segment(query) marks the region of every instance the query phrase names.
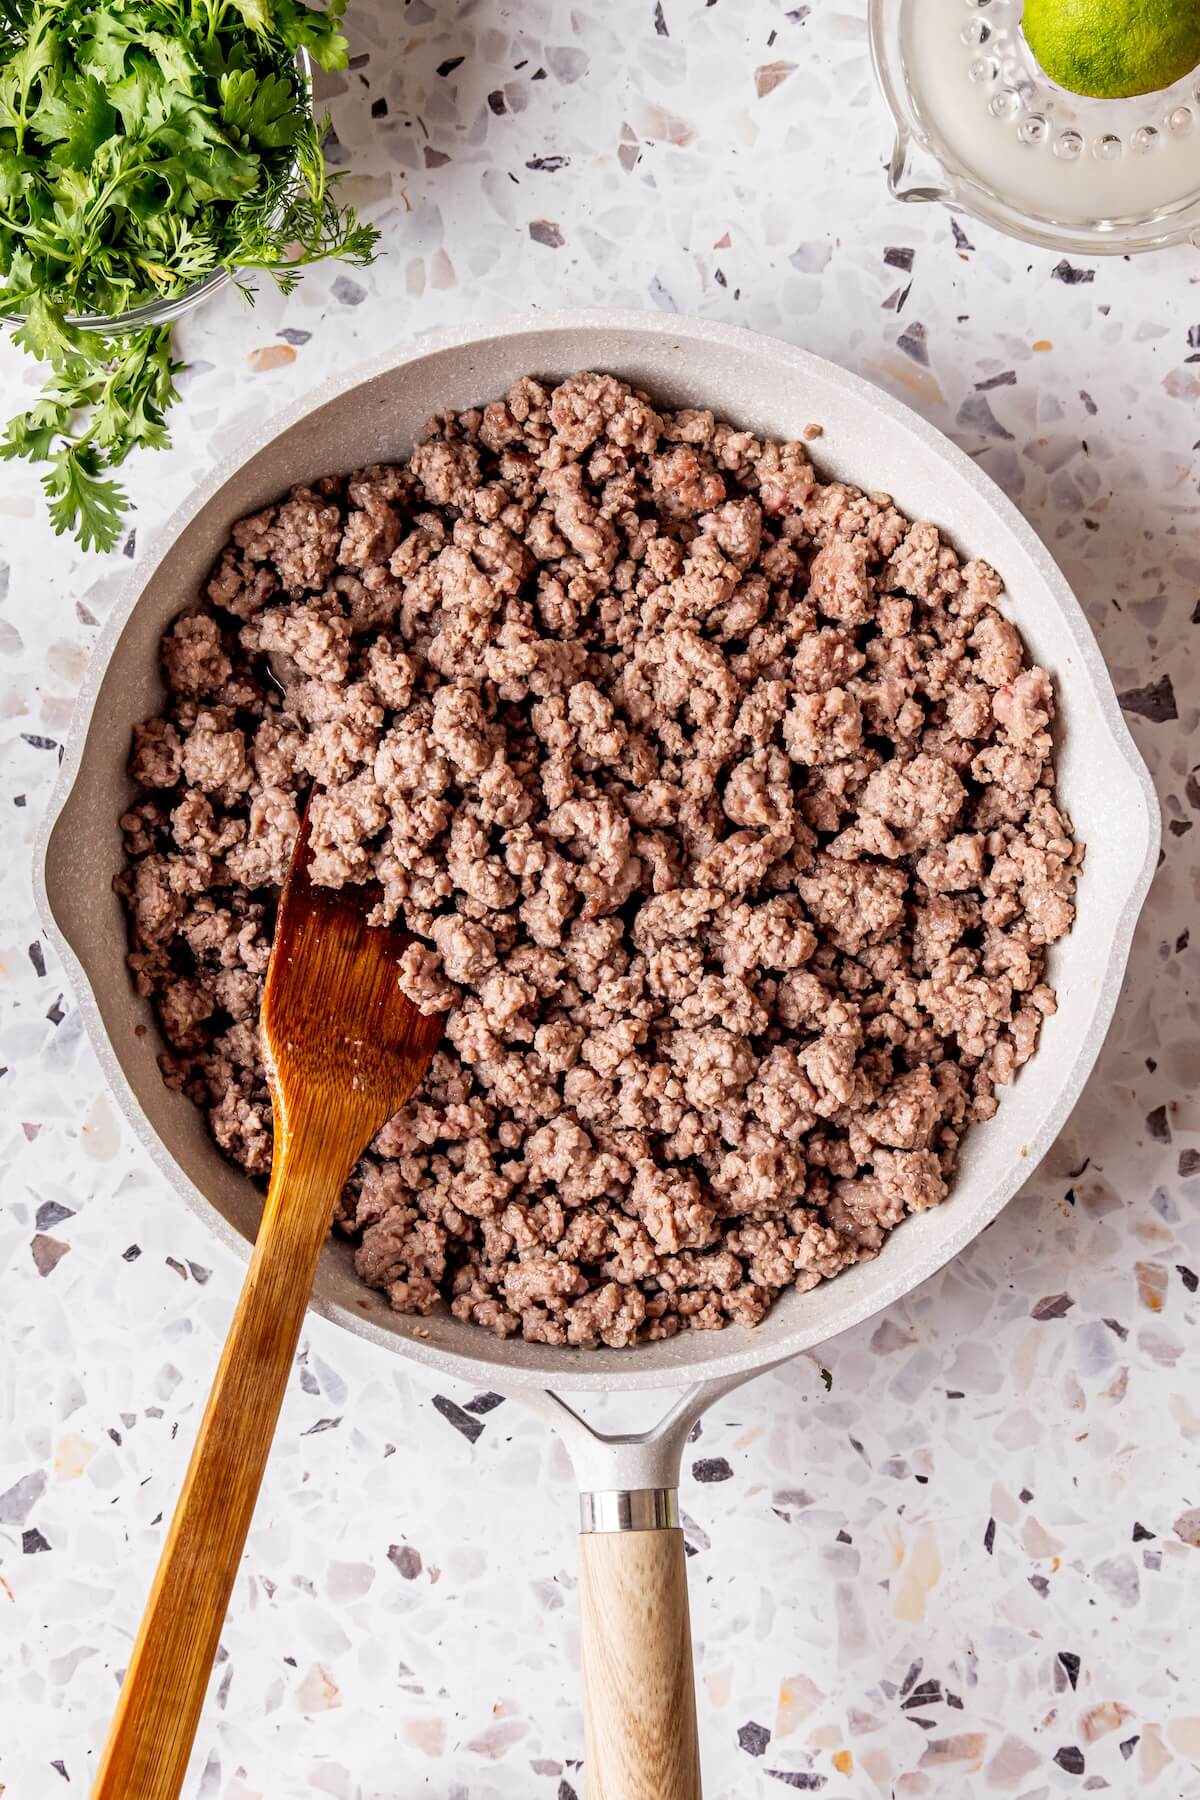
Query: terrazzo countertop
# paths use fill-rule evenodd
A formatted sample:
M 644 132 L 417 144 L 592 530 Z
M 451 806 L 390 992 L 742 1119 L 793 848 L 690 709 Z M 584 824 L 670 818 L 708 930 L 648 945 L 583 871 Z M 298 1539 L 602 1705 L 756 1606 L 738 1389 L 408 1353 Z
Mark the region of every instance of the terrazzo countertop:
M 746 324 L 809 346 L 880 383 L 951 434 L 1001 483 L 1053 548 L 1091 617 L 1165 807 L 1165 847 L 1115 1028 L 1085 1097 L 1051 1158 L 975 1247 L 901 1305 L 714 1407 L 686 1458 L 683 1487 L 709 1800 L 819 1791 L 828 1800 L 900 1796 L 1200 1795 L 1200 1398 L 1196 1344 L 1200 1255 L 1200 1059 L 1198 875 L 1200 256 L 1194 250 L 1092 265 L 1031 250 L 948 213 L 889 201 L 882 167 L 890 132 L 870 75 L 862 4 L 757 0 L 379 1 L 351 10 L 354 68 L 334 84 L 335 156 L 352 196 L 381 226 L 387 255 L 367 273 L 318 269 L 289 300 L 222 295 L 178 332 L 188 366 L 172 451 L 129 465 L 137 531 L 108 562 L 50 538 L 30 471 L 0 463 L 0 807 L 7 826 L 0 890 L 0 1142 L 7 1177 L 0 1192 L 0 1786 L 8 1800 L 85 1793 L 238 1284 L 239 1267 L 174 1200 L 117 1115 L 32 906 L 30 854 L 82 673 L 125 561 L 216 457 L 343 362 L 445 323 L 487 319 L 535 301 L 677 309 Z M 187 1793 L 208 1800 L 570 1799 L 583 1794 L 572 1486 L 563 1450 L 518 1404 L 441 1385 L 314 1319 L 306 1332 L 228 1623 Z M 6 409 L 35 378 L 7 343 L 0 351 Z

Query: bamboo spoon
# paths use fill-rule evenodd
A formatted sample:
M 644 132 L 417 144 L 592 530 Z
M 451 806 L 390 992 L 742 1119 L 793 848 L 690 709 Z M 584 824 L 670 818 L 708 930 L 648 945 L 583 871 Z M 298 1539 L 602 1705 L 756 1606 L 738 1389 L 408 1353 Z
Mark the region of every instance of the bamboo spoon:
M 307 815 L 280 903 L 261 1016 L 261 1036 L 273 1104 L 274 1154 L 270 1184 L 255 1247 L 148 1600 L 93 1792 L 93 1800 L 178 1800 L 217 1645 L 273 1437 L 307 1303 L 337 1196 L 366 1145 L 421 1081 L 440 1040 L 444 1015 L 423 1016 L 398 988 L 397 966 L 409 938 L 398 930 L 367 926 L 367 916 L 378 895 L 370 886 L 318 889 L 310 881 Z

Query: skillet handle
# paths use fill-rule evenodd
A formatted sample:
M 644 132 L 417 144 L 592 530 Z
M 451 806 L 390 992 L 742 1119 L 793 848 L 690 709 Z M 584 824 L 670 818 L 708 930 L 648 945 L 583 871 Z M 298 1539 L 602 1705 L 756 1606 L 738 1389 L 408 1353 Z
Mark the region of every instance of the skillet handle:
M 632 1493 L 584 1495 L 584 1526 L 579 1539 L 582 1667 L 588 1800 L 701 1800 L 701 1785 L 683 1533 L 673 1525 L 672 1497 L 663 1490 L 636 1490 Z M 589 1503 L 638 1501 L 662 1500 L 657 1510 L 663 1521 L 641 1530 L 654 1506 L 629 1509 L 589 1507 Z

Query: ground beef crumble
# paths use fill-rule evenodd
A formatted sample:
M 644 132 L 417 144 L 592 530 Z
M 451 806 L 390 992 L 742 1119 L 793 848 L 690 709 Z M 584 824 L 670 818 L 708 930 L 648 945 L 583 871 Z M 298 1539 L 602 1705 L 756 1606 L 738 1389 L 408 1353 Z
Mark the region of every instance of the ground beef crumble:
M 876 1252 L 894 1225 L 946 1197 L 963 1133 L 1032 1053 L 1055 996 L 1043 979 L 1046 948 L 1070 928 L 1081 850 L 1054 798 L 1052 685 L 999 610 L 1000 577 L 901 515 L 887 496 L 819 480 L 803 444 L 764 442 L 701 411 L 665 412 L 612 376 L 583 373 L 551 389 L 528 377 L 484 408 L 433 420 L 408 462 L 317 481 L 236 526 L 200 599 L 164 637 L 165 714 L 137 727 L 130 766 L 141 794 L 124 819 L 132 967 L 168 1038 L 164 1077 L 204 1109 L 221 1150 L 257 1178 L 270 1167 L 272 1115 L 255 1033 L 278 889 L 310 791 L 316 880 L 379 882 L 378 919 L 406 925 L 405 989 L 421 1008 L 448 1011 L 445 1039 L 421 1090 L 381 1131 L 342 1194 L 335 1224 L 355 1241 L 358 1273 L 403 1312 L 448 1304 L 460 1319 L 550 1344 L 615 1346 L 760 1319 L 781 1289 L 805 1289 Z

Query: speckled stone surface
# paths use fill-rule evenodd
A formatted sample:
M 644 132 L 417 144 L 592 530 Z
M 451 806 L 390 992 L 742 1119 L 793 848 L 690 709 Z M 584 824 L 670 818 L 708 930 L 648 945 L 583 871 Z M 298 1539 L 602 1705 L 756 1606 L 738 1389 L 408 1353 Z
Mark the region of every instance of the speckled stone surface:
M 898 1796 L 1200 1795 L 1200 1391 L 1196 1380 L 1200 1217 L 1200 1033 L 1198 900 L 1200 498 L 1200 259 L 1195 252 L 1074 266 L 933 209 L 898 207 L 885 193 L 888 122 L 872 85 L 861 5 L 756 0 L 376 2 L 351 11 L 355 68 L 334 84 L 335 156 L 388 251 L 368 273 L 319 269 L 291 299 L 221 297 L 178 332 L 189 366 L 172 451 L 129 468 L 139 533 L 151 530 L 215 456 L 338 363 L 447 322 L 493 317 L 535 300 L 697 311 L 792 338 L 876 380 L 946 429 L 997 478 L 1053 547 L 1089 612 L 1162 796 L 1168 832 L 1117 1023 L 1083 1103 L 1047 1164 L 970 1252 L 894 1310 L 714 1407 L 685 1460 L 684 1484 L 704 1754 L 710 1800 L 807 1790 L 835 1800 Z M 117 1119 L 31 907 L 29 851 L 115 569 L 49 537 L 29 471 L 0 463 L 0 815 L 5 822 L 0 918 L 0 1788 L 15 1800 L 86 1791 L 237 1285 L 236 1265 L 172 1199 Z M 494 1397 L 427 1385 L 404 1365 L 314 1322 L 305 1337 L 199 1736 L 188 1800 L 568 1799 L 583 1792 L 571 1482 L 565 1456 L 541 1421 Z M 35 377 L 6 343 L 0 362 L 6 408 Z

